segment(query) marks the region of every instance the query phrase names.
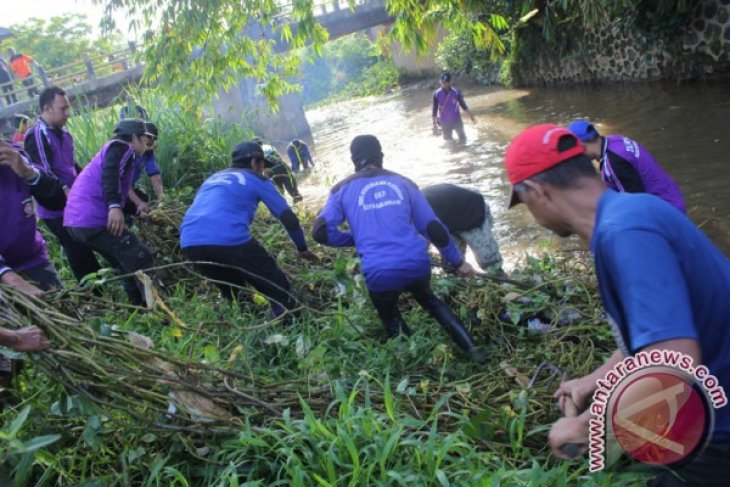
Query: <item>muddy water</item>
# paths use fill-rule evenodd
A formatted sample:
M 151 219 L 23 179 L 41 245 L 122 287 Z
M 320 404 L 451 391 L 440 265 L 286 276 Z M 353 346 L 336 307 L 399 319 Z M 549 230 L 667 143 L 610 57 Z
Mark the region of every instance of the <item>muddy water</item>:
M 348 149 L 351 138 L 362 133 L 376 134 L 383 146 L 385 167 L 408 176 L 422 186 L 440 182 L 450 182 L 475 188 L 485 195 L 495 218 L 495 232 L 509 267 L 528 253 L 538 255 L 547 248 L 570 252 L 583 246 L 575 239 L 562 240 L 536 225 L 524 207 L 506 211 L 509 188 L 503 166 L 504 149 L 511 138 L 527 125 L 549 122 L 565 124 L 578 117 L 590 118 L 602 133 L 620 133 L 634 138 L 647 147 L 681 186 L 692 218 L 726 254 L 730 253 L 730 81 L 679 85 L 657 83 L 554 89 L 503 90 L 472 86 L 462 86 L 467 103 L 478 120 L 475 124 L 465 120 L 468 143 L 464 146 L 445 142 L 431 134 L 430 96 L 434 87 L 423 83 L 405 88 L 397 94 L 339 103 L 308 111 L 307 116 L 312 127 L 317 168 L 303 183 L 303 193 L 312 207 L 319 207 L 330 186 L 352 172 Z

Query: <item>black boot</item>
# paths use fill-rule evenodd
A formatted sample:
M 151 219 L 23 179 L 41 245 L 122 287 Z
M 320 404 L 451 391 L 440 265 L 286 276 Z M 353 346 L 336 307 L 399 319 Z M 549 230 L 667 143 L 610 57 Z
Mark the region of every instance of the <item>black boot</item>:
M 445 303 L 435 296 L 433 296 L 424 307 L 429 314 L 449 333 L 452 338 L 461 349 L 468 352 L 474 347 L 474 342 L 462 323 Z
M 403 319 L 399 312 L 397 315 L 388 320 L 383 320 L 383 324 L 386 331 L 387 339 L 393 338 L 401 334 L 411 337 L 412 332 Z

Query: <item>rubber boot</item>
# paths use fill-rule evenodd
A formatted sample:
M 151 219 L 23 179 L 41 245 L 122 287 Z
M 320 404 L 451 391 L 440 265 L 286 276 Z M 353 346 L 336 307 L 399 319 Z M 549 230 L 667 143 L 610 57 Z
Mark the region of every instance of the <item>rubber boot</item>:
M 401 334 L 411 337 L 412 333 L 410 329 L 405 322 L 399 312 L 398 315 L 387 321 L 383 320 L 383 324 L 386 331 L 387 339 L 393 338 Z
M 473 340 L 461 322 L 446 304 L 435 296 L 427 303 L 426 310 L 449 334 L 459 347 L 468 353 L 474 346 Z

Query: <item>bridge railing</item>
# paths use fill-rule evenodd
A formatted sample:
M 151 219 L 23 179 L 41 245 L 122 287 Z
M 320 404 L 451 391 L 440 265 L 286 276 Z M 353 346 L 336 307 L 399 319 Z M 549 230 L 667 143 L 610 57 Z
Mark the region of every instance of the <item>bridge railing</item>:
M 106 53 L 82 54 L 82 59 L 57 67 L 47 70 L 37 64 L 33 65 L 34 69 L 29 77 L 22 79 L 16 78 L 9 82 L 0 84 L 0 106 L 7 106 L 7 99 L 14 101 L 10 105 L 20 102 L 24 95 L 37 94 L 45 88 L 54 85 L 63 87 L 77 84 L 131 69 L 137 65 L 135 58 L 137 47 L 134 43 L 129 43 L 129 47 Z M 24 80 L 33 81 L 24 85 Z
M 346 0 L 322 0 L 313 3 L 313 10 L 316 15 L 324 15 L 340 11 L 349 9 L 349 2 Z M 279 3 L 280 13 L 274 16 L 276 18 L 287 17 L 291 15 L 293 8 L 293 4 L 285 0 L 281 3 Z M 372 0 L 354 0 L 355 7 L 366 5 L 372 2 Z

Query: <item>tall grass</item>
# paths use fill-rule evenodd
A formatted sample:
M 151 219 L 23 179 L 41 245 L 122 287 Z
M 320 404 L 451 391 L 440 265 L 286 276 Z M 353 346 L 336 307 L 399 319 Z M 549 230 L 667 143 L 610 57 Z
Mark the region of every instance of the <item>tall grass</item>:
M 150 91 L 142 91 L 134 93 L 139 103 L 147 108 L 150 114 L 150 120 L 156 124 L 159 130 L 156 153 L 164 184 L 167 188 L 197 187 L 208 175 L 229 166 L 231 149 L 238 143 L 253 137 L 253 131 L 242 123 L 234 124 L 222 121 L 217 118 L 204 117 L 200 109 L 186 109 L 176 105 L 172 105 L 160 94 Z M 113 137 L 113 128 L 117 124 L 120 104 L 102 109 L 83 108 L 73 114 L 68 123 L 68 128 L 75 138 L 76 161 L 82 166 L 86 165 L 105 143 Z

